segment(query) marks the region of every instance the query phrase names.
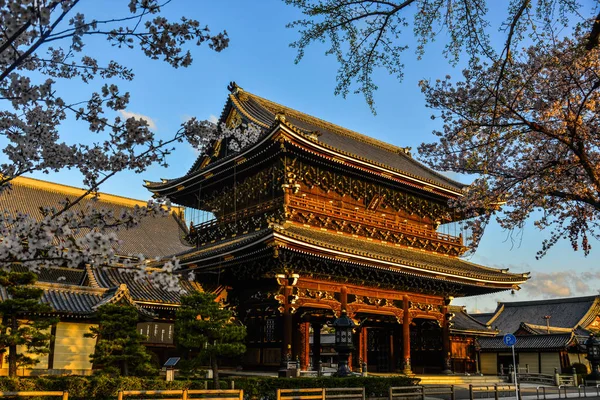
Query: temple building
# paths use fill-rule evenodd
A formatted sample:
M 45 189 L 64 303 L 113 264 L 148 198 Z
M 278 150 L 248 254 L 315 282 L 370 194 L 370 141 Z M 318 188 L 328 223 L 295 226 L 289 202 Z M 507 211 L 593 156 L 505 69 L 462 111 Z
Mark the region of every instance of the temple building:
M 181 294 L 203 289 L 196 283 L 181 278 L 179 282 L 181 291 L 171 291 L 157 286 L 148 279 L 140 278 L 137 270 L 119 265 L 91 269 L 88 265 L 77 268 L 48 267 L 37 270 L 38 280 L 35 286 L 43 290 L 42 302 L 49 304 L 53 310 L 52 314 L 60 320 L 51 328 L 53 338 L 50 343 L 50 353 L 39 358 L 39 363 L 32 368 L 19 368 L 18 375 L 45 374 L 91 374 L 93 367 L 89 357 L 94 351 L 95 339 L 82 337 L 97 322 L 94 313 L 97 308 L 106 303 L 126 303 L 135 306 L 140 315 L 139 331 L 147 337 L 146 345 L 153 353 L 157 367 L 175 352 L 173 321 Z M 116 251 L 123 258 L 129 258 L 144 254 L 149 257 L 160 257 L 188 251 L 191 247 L 184 239 L 188 233 L 187 229 L 181 218 L 183 209 L 175 207 L 171 216 L 143 218 L 136 228 L 118 231 L 122 244 Z M 57 207 L 60 201 L 73 201 L 85 193 L 82 189 L 40 180 L 20 177 L 12 180 L 12 188 L 0 195 L 0 209 L 24 213 L 41 218 L 40 207 Z M 118 214 L 120 210 L 145 205 L 143 201 L 101 193 L 96 201 L 92 202 L 91 195 L 85 198 L 76 206 L 84 209 L 88 206 L 105 208 Z M 9 369 L 0 356 L 0 375 L 7 375 Z M 7 299 L 8 295 L 4 287 L 0 287 L 0 301 Z M 14 266 L 17 271 L 25 267 Z
M 462 197 L 465 186 L 432 170 L 412 158 L 410 149 L 390 145 L 254 95 L 233 84 L 219 122 L 240 130 L 252 123 L 263 131 L 255 142 L 234 151 L 231 137 L 214 142 L 207 154 L 201 155 L 186 174 L 178 178 L 145 183 L 152 193 L 205 216 L 204 220 L 194 219 L 187 238 L 195 247 L 178 254 L 185 271 L 193 270 L 201 285 L 226 285 L 229 304 L 237 306 L 238 316 L 248 328 L 248 349 L 244 361 L 246 366 L 259 368 L 278 367 L 283 359 L 298 359 L 303 370 L 311 365 L 311 335 L 313 364 L 320 359 L 320 333 L 323 325 L 331 323 L 344 310 L 356 322 L 355 349 L 350 362 L 355 369 L 364 362 L 371 371 L 395 371 L 431 373 L 452 369 L 454 360 L 461 362 L 461 369 L 474 371 L 475 347 L 466 333 L 477 331 L 489 336 L 488 327 L 449 307 L 453 298 L 516 289 L 530 277 L 471 263 L 460 258 L 468 249 L 467 236 L 447 228 L 460 222 L 463 217 L 448 206 L 450 200 Z M 463 318 L 460 330 L 450 320 Z
M 588 365 L 585 352 L 582 346 L 591 332 L 596 333 L 600 330 L 600 296 L 586 296 L 584 297 L 564 298 L 514 302 L 500 302 L 493 313 L 471 314 L 472 318 L 489 327 L 498 334 L 493 337 L 477 337 L 477 344 L 481 360 L 481 372 L 485 374 L 508 374 L 509 365 L 513 365 L 511 349 L 502 343 L 502 334 L 511 333 L 518 337 L 515 345 L 516 361 L 520 372 L 554 374 L 555 369 L 560 373 L 571 373 L 573 364 L 578 363 Z

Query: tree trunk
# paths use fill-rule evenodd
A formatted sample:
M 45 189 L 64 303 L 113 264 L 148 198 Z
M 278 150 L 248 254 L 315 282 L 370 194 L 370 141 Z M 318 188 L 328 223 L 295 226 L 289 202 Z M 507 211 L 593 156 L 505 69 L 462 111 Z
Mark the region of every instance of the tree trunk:
M 17 344 L 12 343 L 8 346 L 9 348 L 8 362 L 9 366 L 9 377 L 17 377 Z M 11 321 L 11 335 L 14 335 L 18 330 L 18 325 L 16 317 L 12 316 L 14 317 L 9 317 Z
M 212 359 L 211 365 L 213 372 L 213 381 L 214 389 L 218 390 L 220 388 L 219 384 L 219 380 L 218 365 L 216 356 L 213 356 Z
M 122 376 L 129 376 L 128 363 L 127 361 L 122 361 Z

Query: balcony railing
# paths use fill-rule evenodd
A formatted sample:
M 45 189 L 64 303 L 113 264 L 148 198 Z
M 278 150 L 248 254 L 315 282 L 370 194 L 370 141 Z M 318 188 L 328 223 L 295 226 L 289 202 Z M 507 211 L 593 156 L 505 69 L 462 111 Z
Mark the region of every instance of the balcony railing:
M 205 230 L 217 225 L 230 223 L 268 210 L 275 208 L 283 203 L 283 198 L 278 198 L 255 205 L 236 212 L 227 214 L 221 217 L 202 223 L 193 226 L 193 230 L 200 231 Z
M 340 207 L 328 202 L 318 201 L 303 197 L 291 195 L 288 206 L 300 210 L 308 211 L 322 216 L 336 218 L 344 221 L 358 223 L 372 227 L 389 230 L 405 234 L 413 235 L 421 238 L 444 242 L 462 246 L 463 242 L 462 236 L 458 237 L 437 232 L 432 228 L 428 228 L 407 222 L 396 220 L 396 215 L 388 215 L 364 209 L 358 210 Z M 194 225 L 193 229 L 198 233 L 214 227 L 246 218 L 283 205 L 283 198 L 277 198 L 244 209 L 200 224 Z
M 391 230 L 414 235 L 424 238 L 447 242 L 454 244 L 462 245 L 462 238 L 436 232 L 433 228 L 430 229 L 406 222 L 396 220 L 394 216 L 390 216 L 372 211 L 363 209 L 357 210 L 336 206 L 331 203 L 322 202 L 309 199 L 305 197 L 294 196 L 290 198 L 290 206 L 299 209 L 319 214 L 325 216 L 329 216 L 350 222 L 354 222 L 380 228 L 385 228 Z

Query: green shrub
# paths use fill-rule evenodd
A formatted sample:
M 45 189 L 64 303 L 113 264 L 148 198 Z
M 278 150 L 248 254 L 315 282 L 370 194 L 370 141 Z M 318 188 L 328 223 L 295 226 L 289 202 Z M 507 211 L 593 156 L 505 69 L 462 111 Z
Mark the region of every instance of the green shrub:
M 573 363 L 572 366 L 576 371 L 576 374 L 581 375 L 587 375 L 588 373 L 588 368 L 585 364 L 581 363 Z
M 236 377 L 234 380 L 236 389 L 243 389 L 245 396 L 250 399 L 257 398 L 268 400 L 275 399 L 276 390 L 286 388 L 323 388 L 346 387 L 365 387 L 366 397 L 384 397 L 388 396 L 390 386 L 408 386 L 417 384 L 420 380 L 403 376 L 395 376 L 393 377 L 348 377 L 344 378 L 332 377 L 316 377 L 296 378 L 292 379 L 286 378 L 274 378 L 252 377 L 244 378 Z
M 61 376 L 10 378 L 4 377 L 0 378 L 0 391 L 29 391 L 68 390 L 70 400 L 115 400 L 118 390 L 156 390 L 179 389 L 197 389 L 212 388 L 212 381 L 197 379 L 192 380 L 180 379 L 170 382 L 157 378 L 127 377 L 111 376 L 106 373 L 87 377 L 79 376 Z M 261 399 L 268 400 L 275 399 L 277 388 L 365 387 L 367 396 L 374 397 L 386 397 L 390 386 L 407 386 L 416 384 L 420 380 L 401 376 L 395 377 L 352 377 L 342 378 L 332 377 L 296 378 L 246 377 L 237 377 L 233 378 L 236 389 L 243 389 L 246 399 Z M 220 388 L 225 389 L 230 387 L 231 380 L 220 380 Z

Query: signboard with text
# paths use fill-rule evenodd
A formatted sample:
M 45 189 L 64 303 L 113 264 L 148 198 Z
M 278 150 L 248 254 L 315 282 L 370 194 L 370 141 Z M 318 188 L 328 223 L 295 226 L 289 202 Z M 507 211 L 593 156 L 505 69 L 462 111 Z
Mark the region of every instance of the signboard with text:
M 138 332 L 146 337 L 145 343 L 166 344 L 174 344 L 174 328 L 172 323 L 148 322 L 143 322 L 137 324 Z

